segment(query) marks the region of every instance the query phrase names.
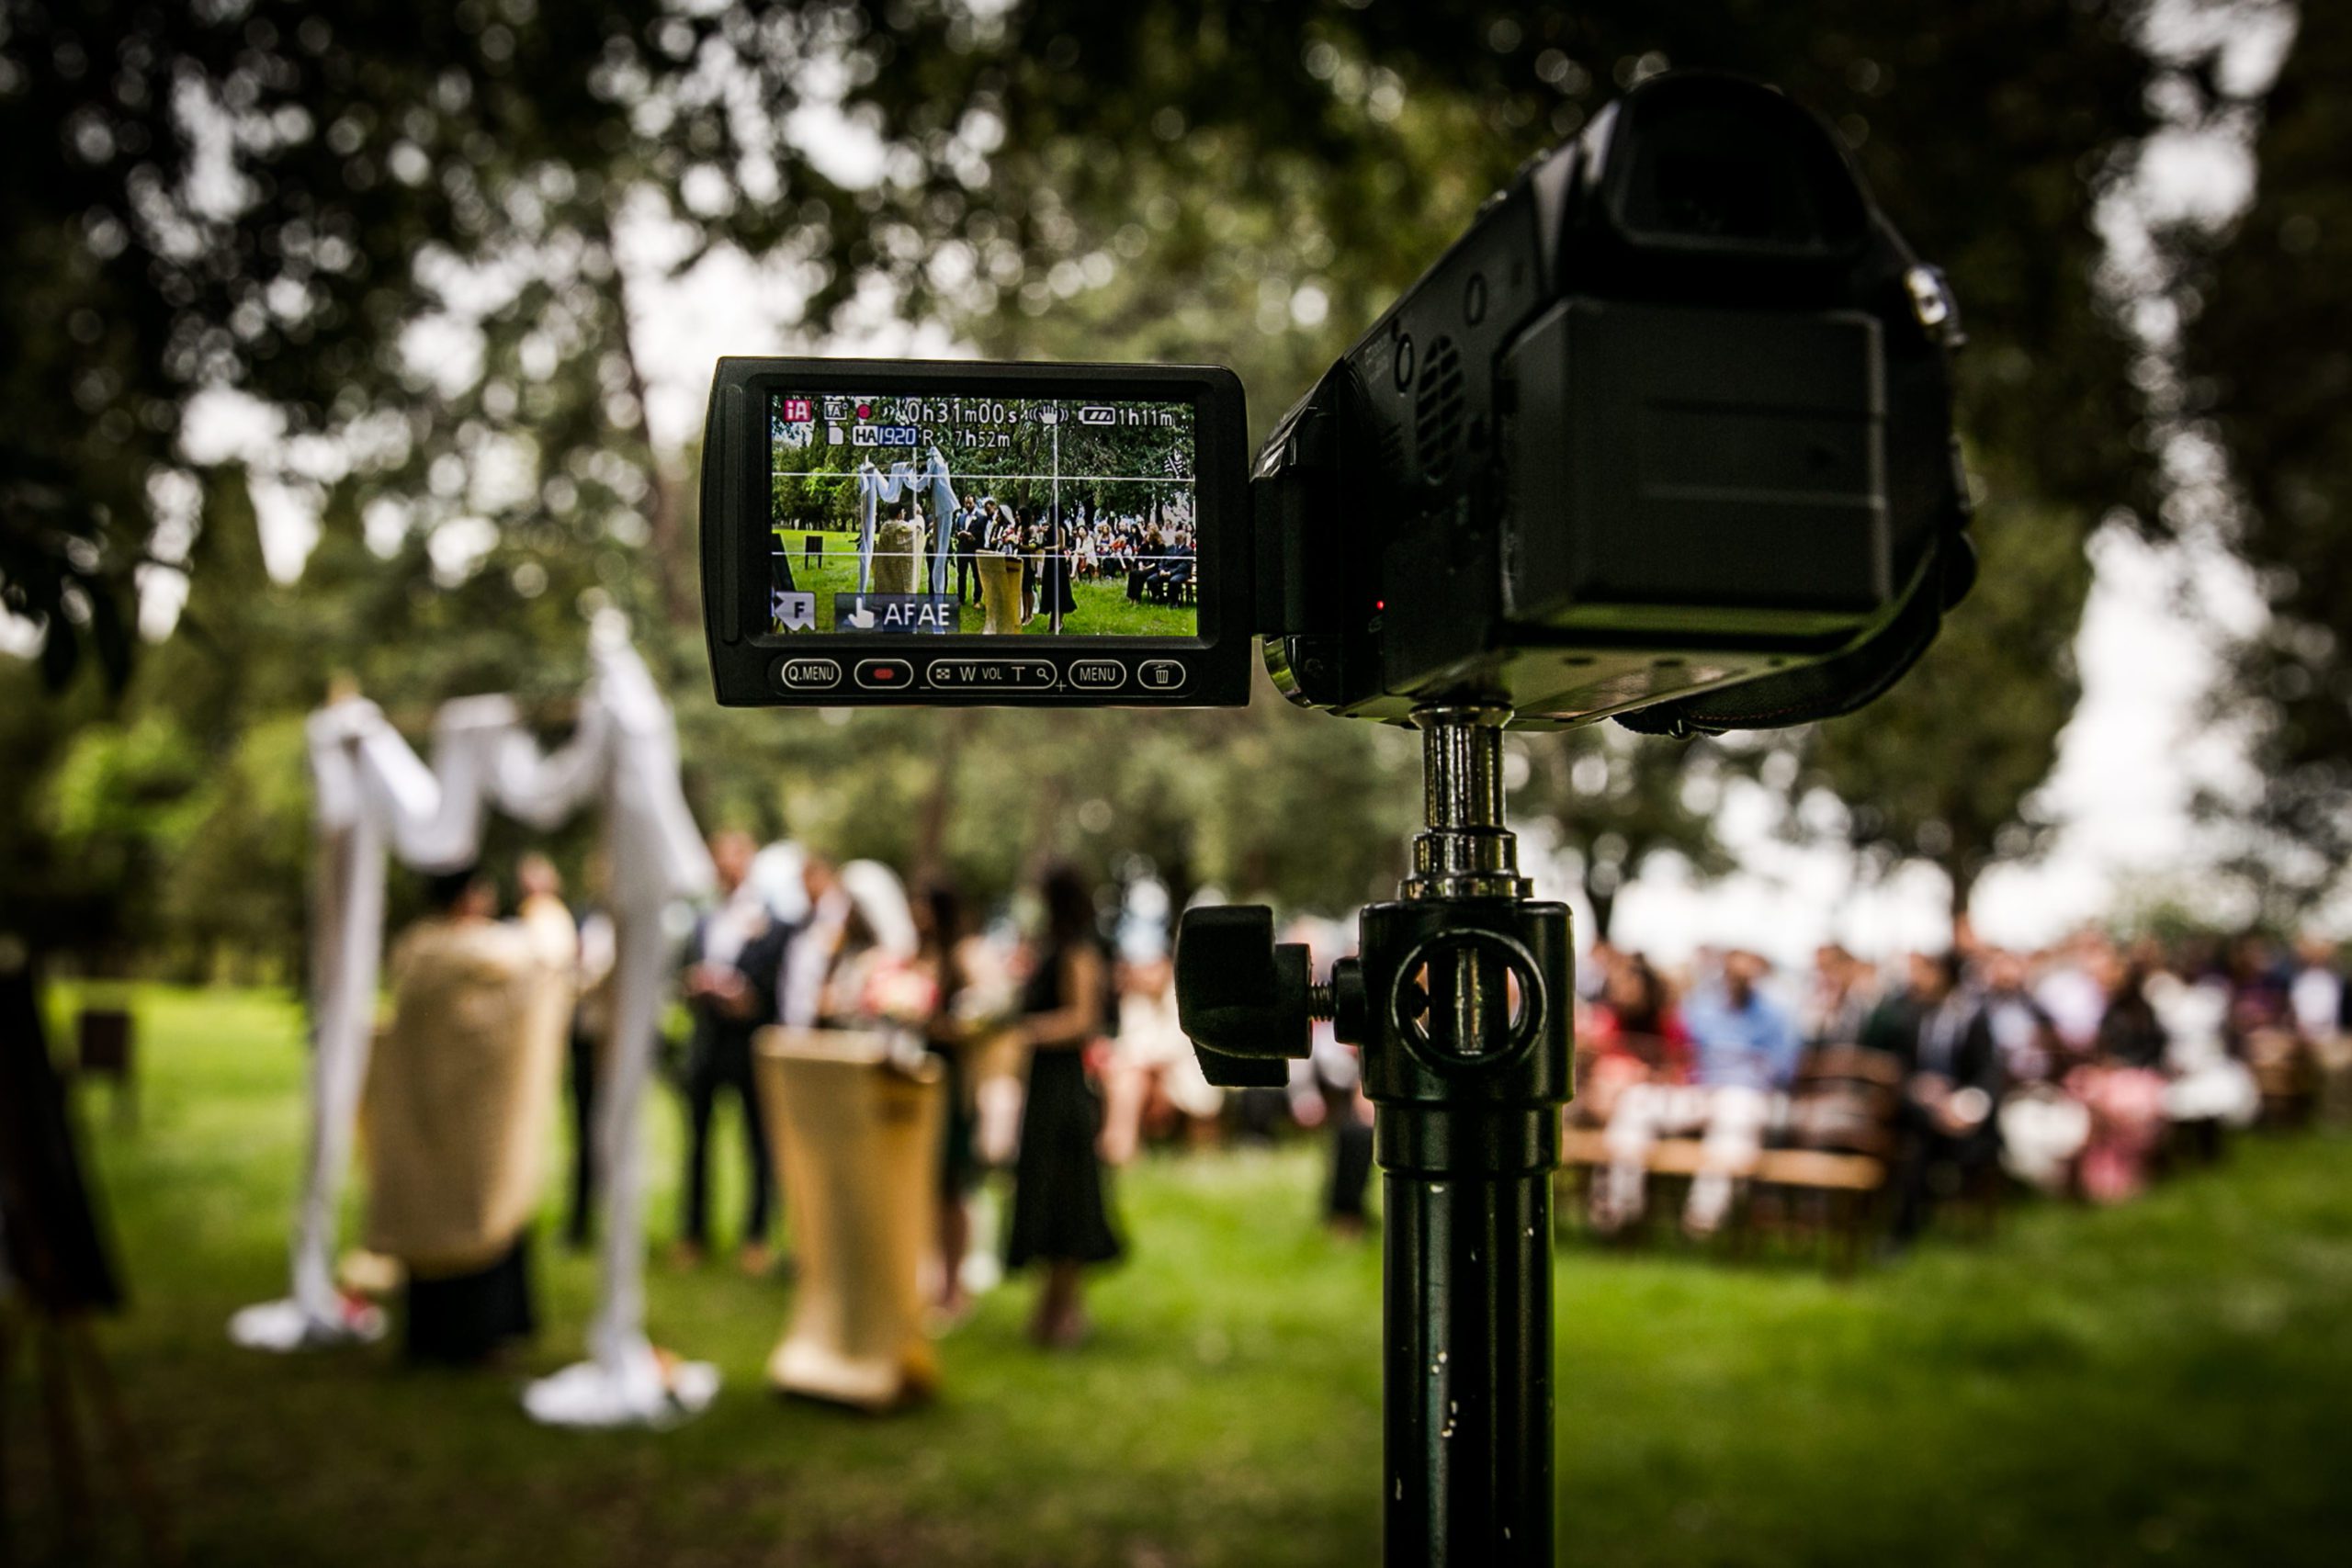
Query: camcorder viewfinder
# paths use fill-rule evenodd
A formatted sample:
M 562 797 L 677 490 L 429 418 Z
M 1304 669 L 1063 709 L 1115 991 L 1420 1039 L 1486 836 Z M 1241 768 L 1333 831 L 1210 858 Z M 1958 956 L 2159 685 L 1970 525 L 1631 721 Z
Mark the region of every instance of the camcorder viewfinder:
M 1725 74 L 1667 73 L 1627 92 L 1571 143 L 1536 158 L 1279 423 L 1242 484 L 1240 388 L 1221 369 L 724 359 L 714 386 L 704 479 L 704 571 L 710 649 L 722 703 L 1232 704 L 1247 701 L 1246 638 L 1257 635 L 1276 685 L 1303 706 L 1394 722 L 1433 704 L 1506 705 L 1518 727 L 1548 728 L 1616 716 L 1634 728 L 1672 734 L 1802 724 L 1861 706 L 1914 663 L 1974 578 L 1947 358 L 1960 340 L 1956 304 L 1872 204 L 1834 132 L 1772 88 Z
M 1244 403 L 1238 378 L 1216 367 L 725 358 L 718 365 L 705 436 L 702 564 L 707 626 L 719 702 L 729 705 L 1237 705 L 1247 701 L 1250 651 Z

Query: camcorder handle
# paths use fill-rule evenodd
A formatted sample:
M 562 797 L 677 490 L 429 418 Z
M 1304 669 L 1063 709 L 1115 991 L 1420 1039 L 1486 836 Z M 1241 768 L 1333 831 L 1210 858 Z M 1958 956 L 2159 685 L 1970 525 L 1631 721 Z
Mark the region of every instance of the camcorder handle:
M 1304 946 L 1274 943 L 1272 911 L 1260 907 L 1196 908 L 1182 917 L 1176 957 L 1179 1015 L 1210 1080 L 1229 1087 L 1278 1087 L 1311 1046 L 1311 1021 L 1329 1019 L 1340 1040 L 1361 1046 L 1385 1195 L 1384 1539 L 1390 1565 L 1449 1562 L 1547 1565 L 1553 1562 L 1552 1176 L 1559 1159 L 1560 1113 L 1572 1086 L 1572 951 L 1566 907 L 1530 899 L 1504 820 L 1501 746 L 1509 709 L 1470 705 L 1424 708 L 1412 716 L 1424 736 L 1425 821 L 1400 897 L 1363 910 L 1357 957 L 1337 963 L 1329 985 L 1315 985 Z

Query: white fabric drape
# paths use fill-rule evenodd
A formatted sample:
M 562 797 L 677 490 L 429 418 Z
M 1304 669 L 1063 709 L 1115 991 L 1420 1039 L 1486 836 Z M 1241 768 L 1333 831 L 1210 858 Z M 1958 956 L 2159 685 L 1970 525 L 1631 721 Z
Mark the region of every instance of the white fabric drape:
M 920 468 L 903 459 L 893 463 L 887 475 L 869 460 L 859 469 L 858 483 L 861 521 L 858 592 L 862 594 L 869 591 L 877 506 L 897 503 L 904 497 L 912 500 L 918 510 L 930 508 L 930 525 L 927 534 L 935 560 L 931 575 L 934 592 L 944 592 L 944 577 L 935 562 L 944 556 L 949 521 L 958 505 L 950 468 L 938 446 L 931 446 Z
M 670 952 L 662 917 L 673 900 L 708 892 L 714 873 L 681 791 L 674 722 L 617 615 L 600 618 L 592 641 L 593 675 L 572 739 L 552 754 L 542 754 L 505 696 L 458 699 L 436 714 L 431 765 L 419 760 L 372 702 L 345 698 L 312 715 L 307 726 L 319 847 L 311 947 L 316 1037 L 311 1081 L 311 1136 L 292 1245 L 292 1304 L 315 1332 L 285 1344 L 334 1342 L 343 1315 L 331 1274 L 337 1212 L 370 1044 L 383 935 L 386 855 L 419 870 L 445 872 L 475 860 L 486 815 L 492 807 L 540 830 L 554 828 L 593 801 L 603 808 L 617 959 L 595 1138 L 605 1212 L 600 1305 L 589 1337 L 592 1356 L 614 1382 L 638 1382 L 655 1360 L 643 1331 L 641 1156 L 636 1132 Z

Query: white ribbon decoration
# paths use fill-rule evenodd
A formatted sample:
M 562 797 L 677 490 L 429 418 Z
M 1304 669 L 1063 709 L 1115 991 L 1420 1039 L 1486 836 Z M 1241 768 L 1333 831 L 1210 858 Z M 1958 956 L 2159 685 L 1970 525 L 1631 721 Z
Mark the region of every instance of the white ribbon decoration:
M 361 1325 L 347 1318 L 332 1273 L 338 1209 L 371 1042 L 383 933 L 386 853 L 414 868 L 443 872 L 473 861 L 489 806 L 545 831 L 595 798 L 603 802 L 616 948 L 611 1021 L 595 1135 L 605 1213 L 599 1305 L 588 1337 L 592 1360 L 526 1390 L 526 1404 L 542 1420 L 594 1424 L 663 1421 L 708 1401 L 717 1379 L 707 1368 L 665 1379 L 643 1330 L 642 1161 L 637 1128 L 670 954 L 662 911 L 675 899 L 707 893 L 716 877 L 681 790 L 674 722 L 616 613 L 606 613 L 594 628 L 591 680 L 572 738 L 556 753 L 542 755 L 506 696 L 457 699 L 437 713 L 431 767 L 419 761 L 373 703 L 351 697 L 315 712 L 307 723 L 319 849 L 311 942 L 316 1038 L 311 1077 L 311 1134 L 291 1249 L 292 1298 L 244 1310 L 231 1322 L 239 1344 L 282 1350 L 375 1337 L 380 1322 Z
M 948 522 L 958 504 L 949 467 L 937 445 L 931 446 L 920 469 L 903 459 L 893 463 L 887 475 L 869 460 L 857 471 L 861 518 L 858 593 L 869 592 L 877 507 L 882 504 L 896 504 L 904 494 L 914 502 L 919 512 L 926 502 L 931 508 L 932 566 L 929 575 L 933 593 L 946 592 L 944 567 Z

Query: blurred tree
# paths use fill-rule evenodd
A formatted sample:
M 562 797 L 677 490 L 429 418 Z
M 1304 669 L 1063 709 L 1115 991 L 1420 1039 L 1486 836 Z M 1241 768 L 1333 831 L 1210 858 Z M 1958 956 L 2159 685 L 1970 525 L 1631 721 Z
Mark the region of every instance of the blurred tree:
M 1977 590 L 1919 664 L 1890 693 L 1861 712 L 1795 732 L 1784 744 L 1799 761 L 1798 795 L 1818 790 L 1836 799 L 1833 835 L 1881 865 L 1917 858 L 1936 863 L 1949 878 L 1952 915 L 1964 916 L 1976 881 L 1996 862 L 2030 856 L 2056 824 L 2032 810 L 2032 797 L 2055 761 L 2057 742 L 2080 694 L 2072 649 L 2092 576 L 2079 521 L 2057 508 L 2031 506 L 2021 499 L 1981 509 L 1975 530 L 1983 566 Z M 1821 818 L 1802 807 L 1792 819 L 1802 828 Z
M 578 679 L 582 604 L 627 606 L 676 688 L 696 806 L 951 866 L 996 888 L 1045 842 L 1108 865 L 1141 852 L 1171 875 L 1334 908 L 1383 886 L 1414 813 L 1411 738 L 1297 716 L 1265 699 L 1246 713 L 1072 720 L 724 714 L 702 701 L 686 559 L 692 503 L 646 426 L 639 288 L 730 244 L 801 281 L 809 335 L 861 296 L 996 353 L 1224 361 L 1242 371 L 1261 430 L 1457 231 L 1524 155 L 1576 129 L 1618 87 L 1667 65 L 1721 65 L 1773 78 L 1831 118 L 1919 249 L 1951 267 L 1976 341 L 1962 363 L 1963 418 L 2013 501 L 2069 539 L 2129 481 L 2136 458 L 2109 415 L 2122 356 L 2090 293 L 2087 212 L 2115 150 L 2144 127 L 2124 1 L 2006 0 L 1921 17 L 1855 0 L 1795 8 L 1736 0 L 1664 10 L 1626 0 L 1529 13 L 1453 3 L 1361 7 L 1279 1 L 1110 6 L 1033 0 L 988 8 L 929 0 L 768 6 L 469 0 L 449 9 L 231 0 L 192 9 L 8 0 L 0 48 L 0 118 L 27 152 L 0 174 L 6 257 L 26 287 L 0 305 L 0 340 L 26 420 L 0 438 L 6 603 L 63 626 L 114 621 L 177 469 L 182 414 L 202 389 L 236 388 L 277 412 L 322 536 L 280 624 L 262 615 L 237 657 L 280 671 L 201 717 L 204 766 L 254 766 L 337 666 L 415 720 L 437 696 L 496 687 L 552 699 Z M 877 178 L 849 191 L 818 171 L 794 111 L 838 88 L 842 119 L 874 140 Z M 1705 749 L 1573 739 L 1636 771 L 1627 811 L 1688 800 L 1682 772 Z M 215 857 L 218 875 L 283 874 L 259 851 Z M 273 827 L 223 822 L 219 842 L 276 843 Z M 235 509 L 208 498 L 206 525 L 245 527 Z M 1943 719 L 1960 727 L 2005 704 L 1992 695 Z
M 0 437 L 0 604 L 51 628 L 44 654 L 53 682 L 70 676 L 85 628 L 119 680 L 129 661 L 130 586 L 153 531 L 150 488 L 185 462 L 178 442 L 189 402 L 208 390 L 236 389 L 262 400 L 293 437 L 313 436 L 309 478 L 384 501 L 426 529 L 452 517 L 541 518 L 586 538 L 650 536 L 656 601 L 676 620 L 691 615 L 684 533 L 650 444 L 616 227 L 639 204 L 667 219 L 691 257 L 720 238 L 752 255 L 802 264 L 812 319 L 822 321 L 876 251 L 876 226 L 835 222 L 855 208 L 782 133 L 812 61 L 834 59 L 869 28 L 862 6 L 820 4 L 707 11 L 646 0 L 541 6 L 537 0 L 466 0 L 450 6 L 259 0 L 157 6 L 123 0 L 10 0 L 0 13 L 0 133 L 16 151 L 0 174 L 0 260 L 12 284 L 0 308 L 0 354 L 17 415 Z
M 1753 774 L 1748 757 L 1705 739 L 1683 741 L 1637 736 L 1615 727 L 1592 726 L 1553 736 L 1524 736 L 1515 744 L 1529 764 L 1526 781 L 1511 795 L 1513 816 L 1548 823 L 1553 848 L 1572 855 L 1599 941 L 1608 941 L 1619 895 L 1660 856 L 1674 855 L 1700 881 L 1734 871 L 1736 864 L 1715 833 L 1715 818 L 1724 790 L 1733 778 Z
M 2216 705 L 2249 730 L 2258 783 L 2255 798 L 2225 806 L 2254 830 L 2238 867 L 2273 917 L 2288 919 L 2339 888 L 2352 844 L 2352 193 L 2344 158 L 2352 116 L 2339 87 L 2352 62 L 2352 15 L 2340 6 L 2302 5 L 2291 53 L 2260 108 L 2257 192 L 2250 208 L 2223 234 L 2176 231 L 2184 375 L 2156 411 L 2169 437 L 2216 443 L 2228 460 L 2226 485 L 2192 467 L 2167 503 L 2164 523 L 2189 536 L 2220 536 L 2252 566 L 2268 616 L 2237 649 Z M 2190 74 L 2215 118 L 2239 111 L 2208 73 Z
M 2094 283 L 2102 246 L 2091 218 L 2149 125 L 2137 0 L 2013 0 L 1921 14 L 1869 1 L 1658 6 L 1630 1 L 1507 10 L 1476 3 L 1363 6 L 1219 1 L 1182 7 L 1031 0 L 983 19 L 952 6 L 914 9 L 897 70 L 865 93 L 892 122 L 962 104 L 961 134 L 927 177 L 971 215 L 940 252 L 943 305 L 989 351 L 1216 358 L 1243 370 L 1262 431 L 1453 236 L 1524 156 L 1578 129 L 1613 90 L 1668 66 L 1732 68 L 1772 80 L 1834 123 L 1907 239 L 1951 275 L 1972 338 L 1958 364 L 1959 413 L 1978 468 L 1985 574 L 1925 669 L 1868 712 L 1782 742 L 1802 758 L 1804 786 L 1840 796 L 1849 840 L 1879 855 L 1931 857 L 1952 874 L 1957 908 L 1987 863 L 2032 849 L 2042 826 L 2024 818 L 2077 694 L 2070 654 L 2089 579 L 2084 546 L 2096 521 L 2145 487 L 2147 463 L 2114 409 L 2129 384 L 2127 339 Z M 1683 807 L 1692 748 L 1577 738 L 1546 753 L 1535 778 L 1609 775 L 1601 789 L 1545 788 L 1543 808 L 1601 884 L 1635 872 L 1654 847 L 1681 850 L 1702 874 L 1724 863 L 1705 822 Z M 986 186 L 968 196 L 975 146 L 985 153 Z

